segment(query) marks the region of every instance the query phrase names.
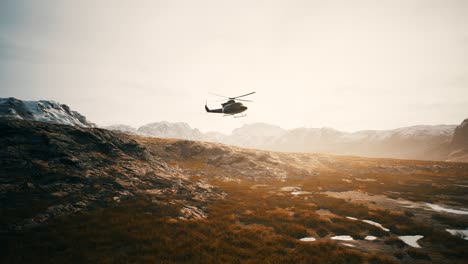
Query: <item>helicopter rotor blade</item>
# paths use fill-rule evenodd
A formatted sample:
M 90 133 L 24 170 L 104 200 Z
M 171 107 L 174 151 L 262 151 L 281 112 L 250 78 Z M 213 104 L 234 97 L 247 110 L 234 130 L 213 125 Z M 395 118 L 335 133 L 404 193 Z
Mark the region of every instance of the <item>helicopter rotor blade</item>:
M 245 94 L 240 96 L 232 97 L 229 99 L 234 99 L 246 96 L 256 93 L 257 92 L 250 92 L 252 93 Z
M 210 94 L 221 97 L 229 99 L 231 99 L 231 98 L 221 95 L 215 94 L 210 92 Z
M 230 100 L 241 101 L 250 102 L 254 102 L 254 101 L 243 99 L 233 99 L 229 98 Z M 219 99 L 221 100 L 216 100 L 217 102 L 226 101 L 226 99 Z

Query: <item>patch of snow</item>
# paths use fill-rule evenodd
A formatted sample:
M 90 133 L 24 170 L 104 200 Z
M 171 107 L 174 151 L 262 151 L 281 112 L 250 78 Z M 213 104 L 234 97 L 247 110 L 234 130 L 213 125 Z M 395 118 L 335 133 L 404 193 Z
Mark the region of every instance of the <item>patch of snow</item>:
M 281 186 L 280 191 L 290 192 L 299 191 L 302 189 L 300 187 L 288 186 L 284 186 L 286 187 L 282 187 Z
M 367 236 L 363 239 L 370 241 L 376 240 L 378 238 L 374 236 Z
M 353 217 L 347 216 L 346 217 L 347 219 L 354 220 L 358 220 L 358 219 Z
M 10 108 L 10 113 L 12 117 L 18 119 L 23 120 L 23 118 L 15 111 L 17 110 L 11 109 Z
M 330 238 L 334 240 L 350 241 L 354 240 L 351 236 L 347 235 L 341 235 L 339 236 L 334 236 Z
M 73 125 L 80 125 L 82 124 L 76 117 L 69 114 L 63 109 L 61 105 L 54 101 L 22 101 L 25 107 L 33 116 L 34 120 L 45 122 L 57 121 L 62 124 Z
M 294 191 L 290 193 L 293 195 L 300 195 L 311 194 L 311 192 L 303 191 Z
M 364 179 L 358 178 L 354 178 L 355 180 L 365 182 L 374 182 L 378 180 L 375 179 L 368 178 Z
M 390 230 L 384 227 L 379 223 L 369 220 L 362 220 L 362 222 L 364 222 L 368 224 L 373 225 L 380 228 L 381 229 L 388 232 L 389 230 L 390 232 Z
M 468 240 L 468 229 L 465 230 L 461 229 L 460 230 L 454 229 L 446 229 L 446 231 L 455 236 L 458 236 L 465 240 Z
M 412 247 L 419 248 L 421 248 L 421 246 L 416 242 L 425 236 L 419 235 L 415 235 L 413 236 L 399 236 L 400 241 L 401 240 L 408 245 Z
M 409 205 L 405 206 L 402 207 L 406 208 L 419 208 L 419 206 L 413 205 Z
M 451 213 L 455 214 L 468 215 L 468 211 L 466 209 L 462 208 L 462 210 L 451 209 L 443 207 L 439 205 L 427 203 L 425 204 L 433 210 L 439 212 L 444 212 Z
M 356 246 L 348 243 L 343 243 L 341 244 L 349 247 L 354 247 Z
M 310 242 L 315 241 L 317 240 L 313 237 L 305 237 L 298 240 L 301 240 L 299 241 Z
M 468 185 L 452 184 L 455 186 L 461 187 L 468 188 Z
M 342 133 L 342 139 L 345 141 L 360 141 L 364 140 L 373 141 L 381 141 L 396 137 L 402 138 L 423 137 L 452 136 L 456 125 L 437 125 L 433 126 L 425 125 L 418 125 L 420 126 L 405 127 L 392 130 L 367 130 L 359 131 L 352 133 Z

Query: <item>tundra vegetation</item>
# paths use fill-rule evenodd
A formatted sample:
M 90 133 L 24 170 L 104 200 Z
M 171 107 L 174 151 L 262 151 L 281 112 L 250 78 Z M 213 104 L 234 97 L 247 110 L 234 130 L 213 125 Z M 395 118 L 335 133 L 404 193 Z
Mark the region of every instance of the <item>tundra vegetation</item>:
M 66 262 L 136 263 L 152 262 L 161 263 L 420 263 L 465 263 L 468 258 L 468 240 L 451 234 L 445 229 L 467 229 L 468 215 L 433 211 L 426 203 L 464 211 L 468 204 L 468 163 L 457 163 L 387 159 L 377 159 L 319 154 L 283 153 L 243 149 L 212 143 L 165 139 L 155 139 L 111 133 L 102 135 L 109 147 L 96 149 L 91 147 L 79 152 L 84 156 L 73 165 L 61 163 L 59 171 L 51 161 L 37 173 L 51 180 L 74 175 L 73 182 L 68 182 L 68 193 L 59 193 L 60 188 L 51 189 L 48 182 L 34 182 L 34 178 L 27 178 L 35 185 L 34 190 L 23 180 L 20 187 L 14 187 L 15 181 L 5 182 L 12 173 L 2 172 L 1 212 L 0 259 L 1 263 Z M 64 204 L 79 195 L 70 188 L 78 183 L 84 185 L 78 190 L 89 196 L 94 193 L 97 201 L 75 212 L 55 215 L 36 225 L 13 229 L 8 228 L 26 218 L 32 218 L 58 204 Z M 80 172 L 86 165 L 97 166 L 106 177 L 93 175 L 82 182 Z M 37 148 L 24 143 L 15 145 L 10 137 L 8 150 L 21 149 L 33 156 Z M 414 248 L 403 242 L 398 236 L 423 235 L 418 243 L 422 248 Z M 59 135 L 53 130 L 64 129 L 59 126 L 47 125 L 49 141 Z M 82 130 L 80 146 L 86 143 L 89 133 L 102 133 L 97 130 Z M 122 154 L 114 154 L 112 138 L 121 138 L 123 147 L 116 146 Z M 115 200 L 106 196 L 106 191 L 113 194 L 113 188 L 117 188 L 120 195 Z M 330 239 L 335 236 L 351 236 L 353 240 L 346 241 Z M 62 143 L 75 144 L 61 134 Z M 314 237 L 316 241 L 300 241 L 306 237 Z M 366 236 L 376 236 L 374 241 L 365 240 Z M 129 164 L 135 167 L 134 171 L 127 169 Z M 123 155 L 131 150 L 132 156 Z M 16 170 L 24 174 L 32 172 Z

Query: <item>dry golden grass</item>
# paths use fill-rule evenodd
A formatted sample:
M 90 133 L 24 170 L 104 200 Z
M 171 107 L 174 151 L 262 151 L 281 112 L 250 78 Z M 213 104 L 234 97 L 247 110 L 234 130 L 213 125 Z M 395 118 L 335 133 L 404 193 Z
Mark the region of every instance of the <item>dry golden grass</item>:
M 168 165 L 181 170 L 193 182 L 206 181 L 228 193 L 226 199 L 204 203 L 208 217 L 200 220 L 178 220 L 180 208 L 170 203 L 171 198 L 157 203 L 151 202 L 151 196 L 138 196 L 115 207 L 99 209 L 55 220 L 38 228 L 14 234 L 1 234 L 0 259 L 1 263 L 28 262 L 62 263 L 67 262 L 129 263 L 344 263 L 398 263 L 401 259 L 428 260 L 433 252 L 448 263 L 463 263 L 468 257 L 466 249 L 468 242 L 423 222 L 418 222 L 410 209 L 389 209 L 326 196 L 323 191 L 357 191 L 377 195 L 390 195 L 389 190 L 398 198 L 419 201 L 436 202 L 443 195 L 446 202 L 454 204 L 466 204 L 464 189 L 456 188 L 445 181 L 452 177 L 454 182 L 465 180 L 468 176 L 465 164 L 387 159 L 368 159 L 356 157 L 278 153 L 271 157 L 269 152 L 233 149 L 247 155 L 229 165 L 217 166 L 208 162 L 211 157 L 203 154 L 181 157 L 181 150 L 176 145 L 183 141 L 151 138 L 136 138 L 153 153 L 161 153 L 159 158 Z M 410 234 L 424 235 L 423 249 L 413 250 L 396 237 Z M 366 235 L 378 236 L 381 242 L 375 242 L 376 246 L 385 249 L 381 254 L 368 251 L 359 244 Z M 356 239 L 357 248 L 350 248 L 328 238 L 334 235 L 350 235 Z M 435 214 L 432 219 L 441 223 L 466 227 L 466 221 L 449 218 Z M 363 222 L 350 220 L 346 216 L 373 220 L 392 230 L 388 232 Z M 278 190 L 287 186 L 298 186 L 309 194 L 296 196 Z M 288 177 L 286 182 L 271 176 L 279 170 Z M 337 217 L 321 217 L 316 210 L 328 210 Z M 312 235 L 319 241 L 303 242 L 298 239 Z M 244 175 L 262 175 L 252 181 Z M 238 168 L 239 172 L 234 175 L 229 174 L 232 168 Z M 370 181 L 360 181 L 355 178 L 374 180 Z M 444 167 L 436 170 L 434 166 Z

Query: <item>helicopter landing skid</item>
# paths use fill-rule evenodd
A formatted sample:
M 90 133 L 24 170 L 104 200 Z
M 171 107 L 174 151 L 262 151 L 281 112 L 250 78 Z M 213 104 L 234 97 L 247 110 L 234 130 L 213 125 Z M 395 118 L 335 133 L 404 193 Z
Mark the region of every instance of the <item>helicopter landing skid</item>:
M 233 118 L 240 118 L 248 116 L 245 114 L 238 115 L 232 114 L 228 115 L 230 114 L 222 116 L 224 117 L 229 116 L 233 116 Z

